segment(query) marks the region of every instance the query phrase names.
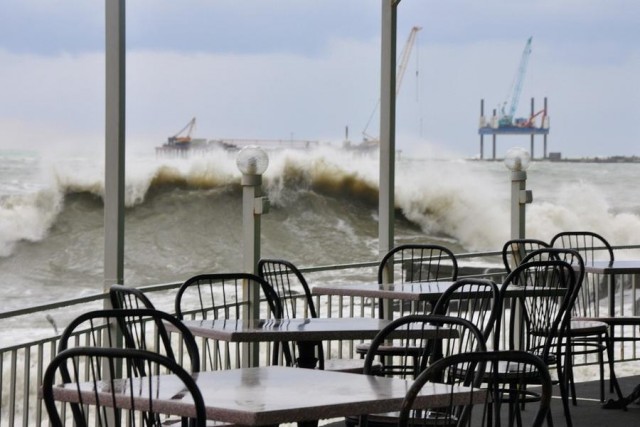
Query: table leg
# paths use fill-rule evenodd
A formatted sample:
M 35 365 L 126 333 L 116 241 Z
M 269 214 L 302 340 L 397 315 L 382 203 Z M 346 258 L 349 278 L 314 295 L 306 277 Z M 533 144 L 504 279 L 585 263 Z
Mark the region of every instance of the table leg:
M 609 300 L 609 316 L 614 318 L 615 314 L 615 275 L 610 273 L 609 278 L 609 296 L 608 294 Z
M 298 367 L 302 368 L 315 369 L 318 360 L 315 356 L 315 348 L 318 343 L 311 341 L 297 341 L 298 351 L 298 356 L 297 363 Z
M 311 369 L 315 369 L 318 360 L 315 356 L 315 348 L 318 342 L 308 341 L 298 341 L 297 343 L 299 356 L 297 360 L 298 367 L 303 368 Z M 309 421 L 301 421 L 297 423 L 298 427 L 318 427 L 318 420 L 311 420 Z

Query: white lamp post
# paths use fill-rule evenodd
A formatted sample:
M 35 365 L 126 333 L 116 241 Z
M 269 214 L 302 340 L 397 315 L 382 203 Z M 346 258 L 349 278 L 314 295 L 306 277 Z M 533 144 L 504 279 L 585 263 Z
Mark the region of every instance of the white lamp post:
M 262 214 L 268 210 L 268 199 L 262 196 L 262 174 L 266 171 L 269 161 L 267 154 L 261 148 L 254 146 L 246 146 L 239 151 L 236 161 L 238 167 L 242 174 L 242 178 L 241 182 L 243 189 L 243 271 L 254 274 L 256 273 L 257 263 L 260 257 L 260 219 Z
M 261 148 L 254 146 L 246 146 L 240 150 L 235 161 L 242 174 L 241 182 L 243 189 L 242 217 L 243 237 L 243 271 L 247 273 L 256 274 L 258 261 L 260 257 L 260 227 L 261 215 L 267 212 L 269 205 L 268 199 L 262 195 L 262 174 L 266 171 L 269 161 L 267 154 Z M 250 303 L 243 306 L 242 319 L 248 325 L 252 320 L 260 318 L 259 308 L 260 294 L 260 288 L 256 286 L 250 287 L 248 283 L 243 283 L 243 299 Z M 257 346 L 245 343 L 242 350 L 243 354 L 242 362 L 244 366 L 257 366 L 259 354 Z
M 511 172 L 511 239 L 520 239 L 525 238 L 525 205 L 532 202 L 533 198 L 531 190 L 526 190 L 526 182 L 527 176 L 526 171 L 530 163 L 530 154 L 522 148 L 516 147 L 507 151 L 504 161 L 506 166 Z

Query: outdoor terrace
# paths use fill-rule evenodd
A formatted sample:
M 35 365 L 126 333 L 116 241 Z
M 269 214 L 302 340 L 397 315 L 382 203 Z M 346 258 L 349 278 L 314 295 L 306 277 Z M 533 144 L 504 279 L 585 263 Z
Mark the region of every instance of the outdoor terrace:
M 106 299 L 98 284 L 95 295 L 2 313 L 0 319 L 4 333 L 0 350 L 0 383 L 2 387 L 0 421 L 0 426 L 29 425 L 40 425 L 48 419 L 37 393 L 44 370 L 56 351 L 59 334 L 69 321 L 82 312 L 102 308 Z M 621 410 L 603 410 L 598 399 L 595 360 L 590 358 L 576 361 L 577 393 L 580 402 L 572 410 L 575 426 L 598 424 L 598 420 L 613 422 L 617 425 L 630 425 L 634 419 L 637 423 L 640 407 L 634 404 L 626 412 Z M 312 285 L 335 279 L 337 271 L 342 282 L 372 281 L 375 276 L 377 261 L 354 264 L 311 267 L 302 269 Z M 375 317 L 377 313 L 375 301 L 353 297 L 345 298 L 325 296 L 316 298 L 316 306 L 321 317 Z M 456 255 L 460 263 L 462 275 L 489 278 L 499 283 L 506 274 L 501 266 L 499 251 Z M 623 393 L 629 393 L 640 382 L 637 344 L 627 343 L 615 348 L 616 369 L 621 382 Z M 636 305 L 630 302 L 637 301 L 638 275 L 625 275 L 618 278 L 623 287 L 617 291 L 620 312 L 630 315 L 638 315 Z M 173 296 L 180 282 L 143 287 L 158 309 L 173 312 Z M 11 331 L 27 317 L 41 324 L 41 336 L 21 342 L 9 341 L 7 331 Z M 354 345 L 349 342 L 328 342 L 325 352 L 330 357 L 353 357 Z M 617 259 L 631 258 L 640 246 L 615 247 Z M 559 399 L 554 399 L 554 420 L 557 425 L 564 425 Z M 260 352 L 266 356 L 259 363 L 269 363 L 269 344 L 261 344 Z M 636 337 L 640 331 L 632 328 L 624 331 L 625 335 Z M 77 340 L 81 344 L 83 337 L 78 335 Z

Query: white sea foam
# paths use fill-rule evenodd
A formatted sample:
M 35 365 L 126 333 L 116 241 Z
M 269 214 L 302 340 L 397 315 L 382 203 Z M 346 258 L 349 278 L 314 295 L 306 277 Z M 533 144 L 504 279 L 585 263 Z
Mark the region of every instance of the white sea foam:
M 400 158 L 396 167 L 396 205 L 407 219 L 420 226 L 425 234 L 453 240 L 468 250 L 489 250 L 498 248 L 509 236 L 510 206 L 509 173 L 499 162 L 417 160 Z M 527 206 L 527 235 L 547 240 L 560 230 L 579 229 L 593 230 L 607 236 L 613 244 L 632 244 L 640 241 L 640 194 L 637 188 L 626 185 L 638 165 L 535 163 L 529 171 L 528 187 L 534 192 L 534 202 Z M 30 160 L 14 161 L 9 172 L 25 183 L 18 192 L 14 179 L 3 180 L 0 189 L 0 256 L 9 256 L 15 243 L 20 240 L 35 241 L 43 239 L 63 208 L 65 194 L 86 192 L 101 198 L 104 193 L 104 167 L 102 158 L 70 157 L 61 158 L 42 157 L 36 168 Z M 322 147 L 312 151 L 284 150 L 270 153 L 270 165 L 265 174 L 265 188 L 274 206 L 285 206 L 296 198 L 296 191 L 318 191 L 329 197 L 335 196 L 369 203 L 375 210 L 379 169 L 377 155 L 358 155 L 329 147 Z M 158 159 L 152 156 L 127 158 L 125 206 L 131 207 L 145 203 L 146 198 L 153 186 L 180 185 L 197 190 L 237 185 L 240 175 L 235 164 L 235 153 L 220 150 L 208 156 L 183 159 Z M 21 162 L 31 175 L 19 169 Z M 8 160 L 0 155 L 0 163 L 7 164 Z

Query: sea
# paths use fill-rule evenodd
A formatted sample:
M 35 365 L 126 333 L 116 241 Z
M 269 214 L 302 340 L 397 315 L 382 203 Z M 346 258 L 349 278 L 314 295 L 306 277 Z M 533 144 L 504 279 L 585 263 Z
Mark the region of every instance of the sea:
M 104 160 L 103 155 L 62 155 L 33 151 L 0 151 L 0 285 L 2 289 L 2 312 L 95 293 L 103 288 L 104 222 L 103 212 Z M 157 157 L 154 152 L 130 154 L 126 159 L 125 284 L 135 286 L 181 281 L 198 273 L 239 271 L 241 267 L 241 187 L 235 152 L 222 150 L 181 158 Z M 302 267 L 372 261 L 378 258 L 378 190 L 379 160 L 376 153 L 365 154 L 331 147 L 319 147 L 311 150 L 269 150 L 269 165 L 263 177 L 263 188 L 270 201 L 270 210 L 262 216 L 261 256 L 285 258 Z M 458 158 L 422 158 L 400 155 L 396 167 L 396 243 L 428 242 L 446 245 L 456 253 L 499 250 L 510 235 L 510 172 L 501 161 L 481 161 Z M 527 172 L 527 188 L 533 192 L 533 202 L 526 207 L 526 235 L 546 240 L 562 230 L 592 230 L 602 234 L 614 245 L 640 244 L 640 163 L 592 163 L 533 161 Z

